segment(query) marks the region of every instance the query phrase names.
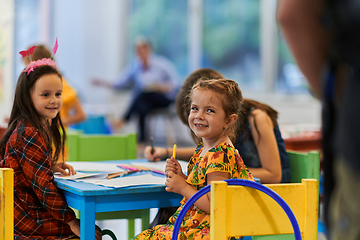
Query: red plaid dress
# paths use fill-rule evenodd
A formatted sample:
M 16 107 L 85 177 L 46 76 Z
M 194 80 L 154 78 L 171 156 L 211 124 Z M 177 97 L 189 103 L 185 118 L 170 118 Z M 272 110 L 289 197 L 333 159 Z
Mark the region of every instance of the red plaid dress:
M 67 223 L 75 218 L 74 212 L 68 206 L 63 196 L 60 191 L 54 184 L 54 178 L 50 158 L 48 154 L 44 138 L 40 132 L 29 123 L 20 122 L 10 137 L 7 143 L 4 159 L 0 160 L 0 167 L 6 167 L 14 169 L 14 229 L 15 239 L 66 239 L 74 236 Z M 20 141 L 16 141 L 17 137 L 21 133 Z

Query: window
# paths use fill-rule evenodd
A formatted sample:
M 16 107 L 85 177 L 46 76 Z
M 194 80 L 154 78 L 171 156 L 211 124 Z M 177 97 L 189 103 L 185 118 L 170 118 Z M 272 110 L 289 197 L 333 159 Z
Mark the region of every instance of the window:
M 149 1 L 145 0 L 133 0 L 131 7 L 131 12 L 129 24 L 129 34 L 130 42 L 132 45 L 138 36 L 143 36 L 150 40 L 153 45 L 154 51 L 157 54 L 164 56 L 173 62 L 182 77 L 184 77 L 188 74 L 187 69 L 187 63 L 188 59 L 187 52 L 187 28 L 188 22 L 186 17 L 187 11 L 187 1 L 153 0 Z M 134 57 L 133 47 L 129 49 L 130 51 L 129 56 Z
M 219 0 L 208 0 L 204 2 L 204 12 L 203 57 L 202 61 L 204 67 L 214 68 L 227 77 L 235 80 L 243 86 L 251 87 L 255 87 L 262 83 L 261 76 L 260 43 L 260 0 L 229 0 L 225 1 Z

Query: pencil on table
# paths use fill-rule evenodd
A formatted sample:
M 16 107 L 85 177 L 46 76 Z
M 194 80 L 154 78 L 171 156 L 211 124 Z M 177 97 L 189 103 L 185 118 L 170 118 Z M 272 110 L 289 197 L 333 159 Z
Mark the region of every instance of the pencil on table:
M 108 180 L 114 178 L 119 177 L 123 177 L 121 176 L 127 175 L 138 171 L 134 170 L 131 170 L 129 171 L 123 171 L 121 172 L 108 174 L 107 178 Z

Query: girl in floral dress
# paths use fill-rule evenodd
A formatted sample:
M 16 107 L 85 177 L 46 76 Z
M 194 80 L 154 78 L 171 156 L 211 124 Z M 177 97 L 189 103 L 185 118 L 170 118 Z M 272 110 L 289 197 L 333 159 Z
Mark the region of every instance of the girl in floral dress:
M 152 239 L 156 240 L 171 239 L 174 224 L 179 213 L 188 199 L 201 189 L 213 181 L 236 178 L 253 180 L 253 178 L 243 162 L 238 152 L 234 147 L 232 141 L 238 129 L 242 112 L 242 94 L 236 82 L 228 79 L 208 80 L 205 81 L 200 79 L 193 87 L 189 97 L 191 101 L 190 112 L 188 120 L 190 127 L 196 136 L 202 139 L 195 152 L 188 164 L 187 175 L 183 174 L 181 167 L 177 160 L 172 157 L 167 159 L 165 171 L 166 177 L 166 191 L 173 192 L 183 195 L 183 199 L 181 205 L 175 213 L 165 225 L 158 225 L 139 234 L 133 239 Z M 182 222 L 179 233 L 179 239 L 210 239 L 210 192 L 196 201 L 193 207 L 189 209 Z

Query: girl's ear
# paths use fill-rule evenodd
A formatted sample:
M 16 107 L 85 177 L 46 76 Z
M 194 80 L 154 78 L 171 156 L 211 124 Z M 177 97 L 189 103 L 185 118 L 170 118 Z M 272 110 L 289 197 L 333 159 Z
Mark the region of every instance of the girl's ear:
M 226 129 L 231 126 L 231 125 L 237 121 L 238 117 L 238 116 L 237 114 L 234 114 L 230 115 L 230 116 L 227 122 L 226 123 Z

